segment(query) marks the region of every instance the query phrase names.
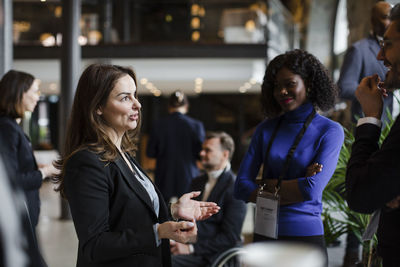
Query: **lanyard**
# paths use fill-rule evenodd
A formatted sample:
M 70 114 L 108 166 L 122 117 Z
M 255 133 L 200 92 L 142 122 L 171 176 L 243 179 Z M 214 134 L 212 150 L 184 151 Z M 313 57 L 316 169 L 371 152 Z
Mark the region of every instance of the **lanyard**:
M 279 176 L 277 184 L 275 188 L 275 194 L 277 194 L 280 188 L 283 179 L 289 167 L 290 162 L 296 149 L 304 134 L 311 122 L 315 116 L 316 112 L 314 108 L 312 112 L 309 116 L 308 116 L 302 128 L 296 137 L 296 138 L 288 153 L 282 170 Z M 278 122 L 270 139 L 265 156 L 264 164 L 263 177 L 263 181 L 267 180 L 266 179 L 265 177 L 267 170 L 266 172 L 266 167 L 268 162 L 270 149 L 278 131 L 282 121 L 282 116 L 281 116 Z M 261 190 L 262 190 L 264 186 L 262 186 Z

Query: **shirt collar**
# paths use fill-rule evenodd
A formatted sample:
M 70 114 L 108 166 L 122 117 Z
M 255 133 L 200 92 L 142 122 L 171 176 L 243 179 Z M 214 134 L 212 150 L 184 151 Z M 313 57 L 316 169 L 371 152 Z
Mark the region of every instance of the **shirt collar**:
M 217 170 L 207 172 L 207 174 L 209 178 L 209 179 L 213 179 L 217 180 L 224 171 L 229 171 L 231 167 L 231 166 L 230 162 L 228 162 L 225 167 L 225 168 Z

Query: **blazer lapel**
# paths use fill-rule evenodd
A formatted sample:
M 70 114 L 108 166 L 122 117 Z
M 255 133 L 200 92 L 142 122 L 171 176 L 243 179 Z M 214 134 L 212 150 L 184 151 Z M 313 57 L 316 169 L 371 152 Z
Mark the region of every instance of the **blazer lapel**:
M 136 194 L 148 207 L 153 213 L 157 219 L 157 215 L 155 213 L 153 205 L 147 191 L 137 179 L 134 175 L 130 169 L 120 156 L 115 161 L 115 163 L 120 170 L 124 179 L 130 187 Z
M 201 191 L 201 194 L 197 197 L 193 199 L 197 200 L 202 200 L 204 192 L 205 186 L 208 180 L 208 176 L 206 173 L 204 174 L 193 180 L 192 179 L 191 191 Z
M 222 195 L 222 192 L 226 189 L 227 185 L 230 182 L 230 178 L 229 171 L 224 171 L 220 176 L 217 181 L 208 198 L 207 201 L 217 202 L 218 198 L 218 196 Z
M 169 212 L 167 206 L 161 193 L 153 182 L 147 175 L 145 172 L 137 162 L 134 158 L 129 155 L 128 155 L 130 160 L 134 162 L 135 166 L 146 176 L 153 185 L 157 193 L 159 200 L 159 208 L 160 206 L 159 215 L 161 216 L 159 216 L 161 220 L 167 220 Z

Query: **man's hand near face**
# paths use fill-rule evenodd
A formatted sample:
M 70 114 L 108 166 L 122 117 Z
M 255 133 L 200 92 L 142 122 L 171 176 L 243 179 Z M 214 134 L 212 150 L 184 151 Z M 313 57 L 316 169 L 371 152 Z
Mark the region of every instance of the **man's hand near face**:
M 377 86 L 380 84 L 380 79 L 378 75 L 374 73 L 374 75 L 363 78 L 358 87 L 355 93 L 357 99 L 360 103 L 363 111 L 366 117 L 373 117 L 380 120 L 382 114 L 383 106 L 383 97 L 387 96 L 386 90 Z

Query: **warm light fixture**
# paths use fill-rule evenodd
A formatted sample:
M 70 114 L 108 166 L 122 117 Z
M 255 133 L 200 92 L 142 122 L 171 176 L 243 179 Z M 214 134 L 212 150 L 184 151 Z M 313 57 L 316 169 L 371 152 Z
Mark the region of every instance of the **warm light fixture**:
M 144 85 L 148 82 L 148 79 L 146 78 L 142 78 L 141 80 L 140 78 L 140 82 L 143 86 Z
M 245 29 L 250 32 L 253 32 L 255 29 L 255 24 L 254 20 L 248 20 L 245 24 Z
M 194 29 L 199 29 L 200 27 L 200 19 L 197 17 L 193 17 L 191 21 L 191 28 Z
M 81 34 L 78 38 L 78 42 L 80 46 L 84 46 L 87 45 L 88 41 L 88 38 L 82 35 Z
M 192 36 L 191 38 L 193 42 L 195 42 L 199 41 L 200 37 L 200 32 L 198 31 L 194 31 L 192 32 Z
M 62 14 L 62 8 L 61 6 L 57 6 L 54 11 L 54 13 L 55 17 L 60 18 L 61 18 Z
M 202 6 L 199 10 L 198 14 L 200 17 L 204 17 L 205 15 L 205 8 L 203 7 Z
M 44 33 L 40 35 L 39 39 L 42 45 L 46 47 L 54 46 L 56 42 L 55 38 L 52 34 L 48 33 Z
M 55 83 L 50 83 L 49 85 L 49 89 L 52 91 L 56 91 L 57 87 L 57 84 Z
M 168 14 L 166 14 L 165 19 L 165 21 L 169 23 L 170 21 L 171 23 L 173 19 L 172 15 Z
M 149 83 L 146 84 L 146 88 L 150 90 L 153 89 L 154 85 L 153 84 L 149 82 Z
M 199 15 L 200 7 L 198 4 L 193 4 L 191 7 L 191 15 L 193 16 L 197 16 Z

